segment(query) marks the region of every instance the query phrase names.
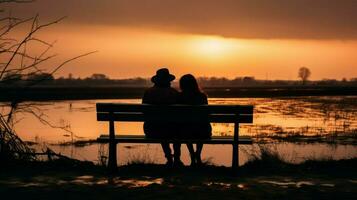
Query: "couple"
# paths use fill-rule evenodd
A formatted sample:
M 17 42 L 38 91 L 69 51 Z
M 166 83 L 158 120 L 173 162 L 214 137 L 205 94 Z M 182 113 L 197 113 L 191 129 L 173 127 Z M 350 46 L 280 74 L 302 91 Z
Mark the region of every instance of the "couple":
M 203 105 L 208 104 L 207 97 L 204 93 L 202 93 L 194 76 L 190 74 L 187 74 L 181 77 L 179 83 L 181 92 L 179 92 L 175 89 L 171 87 L 171 82 L 175 79 L 174 75 L 170 74 L 168 68 L 162 68 L 157 71 L 155 76 L 153 76 L 151 80 L 154 84 L 154 86 L 145 91 L 142 101 L 143 104 L 165 105 L 176 104 L 199 105 Z M 210 123 L 184 123 L 184 124 L 145 122 L 144 125 L 144 132 L 146 136 L 150 138 L 171 139 L 207 139 L 211 137 L 211 131 L 212 129 Z M 170 167 L 173 166 L 179 167 L 184 165 L 180 159 L 181 153 L 181 143 L 173 143 L 174 155 L 173 159 L 169 143 L 161 143 L 167 161 L 166 165 Z M 193 144 L 188 142 L 187 146 L 190 153 L 191 161 L 191 166 L 200 165 L 202 164 L 201 155 L 203 144 L 198 142 L 196 145 L 196 151 L 194 151 Z

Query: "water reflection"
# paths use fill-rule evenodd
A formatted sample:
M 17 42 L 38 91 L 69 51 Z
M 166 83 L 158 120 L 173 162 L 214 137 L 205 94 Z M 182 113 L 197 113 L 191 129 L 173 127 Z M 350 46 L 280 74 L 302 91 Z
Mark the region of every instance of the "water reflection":
M 241 134 L 254 136 L 257 141 L 264 142 L 267 138 L 287 141 L 305 137 L 324 139 L 324 141 L 337 141 L 336 137 L 345 137 L 341 145 L 333 146 L 325 144 L 307 144 L 301 145 L 289 143 L 278 143 L 279 151 L 286 152 L 287 157 L 295 157 L 296 161 L 308 157 L 328 156 L 332 154 L 334 158 L 356 157 L 357 119 L 357 97 L 315 97 L 281 98 L 213 98 L 208 100 L 210 104 L 243 104 L 255 105 L 254 116 L 254 124 L 248 125 L 241 125 Z M 109 124 L 96 122 L 95 103 L 100 102 L 141 103 L 141 99 L 118 99 L 114 100 L 91 100 L 69 101 L 39 102 L 29 102 L 23 103 L 34 105 L 46 114 L 45 118 L 51 123 L 66 127 L 70 132 L 59 129 L 54 129 L 42 123 L 28 113 L 20 113 L 15 116 L 18 123 L 14 125 L 16 131 L 22 139 L 36 143 L 39 150 L 45 144 L 51 144 L 52 148 L 66 155 L 84 160 L 99 161 L 98 153 L 106 149 L 96 144 L 88 143 L 81 143 L 76 146 L 70 145 L 55 145 L 60 143 L 67 144 L 77 141 L 95 139 L 101 134 L 107 134 Z M 148 162 L 163 162 L 161 152 L 157 145 L 132 145 L 121 145 L 118 151 L 121 164 L 129 163 L 130 161 L 141 160 Z M 211 159 L 215 163 L 229 165 L 231 147 L 226 145 L 207 145 L 204 150 L 204 156 Z M 142 123 L 134 123 L 115 123 L 116 134 L 143 134 Z M 233 135 L 233 124 L 225 124 L 213 123 L 213 135 Z M 188 163 L 187 149 L 183 149 L 183 158 Z M 7 109 L 6 104 L 1 104 L 2 113 Z M 241 155 L 241 163 L 245 161 L 247 156 Z
M 301 181 L 295 182 L 291 181 L 287 182 L 271 181 L 267 180 L 263 180 L 261 181 L 260 182 L 260 183 L 264 183 L 276 185 L 284 188 L 289 188 L 287 187 L 291 186 L 299 188 L 305 186 L 313 186 L 316 184 L 310 181 Z

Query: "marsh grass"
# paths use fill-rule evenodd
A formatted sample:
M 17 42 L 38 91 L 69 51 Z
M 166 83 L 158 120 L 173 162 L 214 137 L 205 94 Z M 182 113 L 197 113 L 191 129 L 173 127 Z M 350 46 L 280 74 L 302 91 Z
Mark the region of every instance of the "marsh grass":
M 291 164 L 283 158 L 285 157 L 278 153 L 277 146 L 273 144 L 271 145 L 258 145 L 254 148 L 248 152 L 247 150 L 242 150 L 248 155 L 248 161 L 241 167 L 245 170 L 253 171 L 257 171 L 261 170 L 265 172 L 268 171 L 270 172 L 279 170 L 284 169 Z
M 108 159 L 108 148 L 107 146 L 109 145 L 101 144 L 100 144 L 98 148 L 98 165 L 104 167 L 106 167 Z
M 357 171 L 355 170 L 357 166 L 357 158 L 353 157 L 346 159 L 334 160 L 332 155 L 324 157 L 309 157 L 305 158 L 303 162 L 298 163 L 293 160 L 288 160 L 282 155 L 277 150 L 276 146 L 272 145 L 260 145 L 251 153 L 249 159 L 240 169 L 242 173 L 253 173 L 256 175 L 265 175 L 269 174 L 282 175 L 290 174 L 292 173 L 299 176 L 305 176 L 305 173 L 320 174 L 327 174 L 330 176 L 346 176 L 357 177 Z
M 156 151 L 154 151 L 154 154 L 150 154 L 153 152 L 149 150 L 150 146 L 148 145 L 147 144 L 141 153 L 134 153 L 133 155 L 131 151 L 128 151 L 128 159 L 126 163 L 126 165 L 153 165 L 158 162 L 157 161 L 156 155 Z M 137 147 L 135 146 L 125 146 L 125 148 L 130 149 Z

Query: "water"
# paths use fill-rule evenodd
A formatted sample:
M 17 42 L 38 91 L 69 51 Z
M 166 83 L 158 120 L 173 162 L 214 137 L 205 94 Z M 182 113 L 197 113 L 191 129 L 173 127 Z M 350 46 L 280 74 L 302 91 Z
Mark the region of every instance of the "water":
M 357 147 L 356 143 L 357 131 L 357 97 L 301 97 L 297 98 L 215 98 L 209 99 L 209 104 L 231 104 L 254 105 L 254 123 L 241 125 L 240 134 L 253 136 L 257 142 L 269 141 L 274 143 L 273 147 L 287 160 L 293 162 L 300 162 L 306 159 L 315 158 L 332 158 L 336 159 L 357 157 Z M 96 121 L 95 103 L 102 102 L 139 103 L 141 99 L 117 99 L 115 100 L 87 100 L 43 102 L 25 102 L 20 105 L 21 112 L 15 114 L 15 130 L 23 140 L 37 143 L 36 147 L 39 151 L 47 145 L 59 153 L 83 160 L 98 161 L 99 155 L 105 154 L 108 146 L 95 144 L 80 147 L 71 145 L 63 146 L 57 144 L 74 141 L 96 139 L 99 135 L 108 133 L 108 123 Z M 123 144 L 118 147 L 119 164 L 125 164 L 131 161 L 138 161 L 163 163 L 164 159 L 159 145 L 139 145 Z M 231 145 L 205 145 L 202 157 L 208 159 L 213 163 L 220 165 L 230 165 L 231 159 Z M 138 135 L 143 134 L 142 123 L 119 123 L 115 126 L 117 134 L 131 134 Z M 233 135 L 233 124 L 221 124 L 213 123 L 213 135 Z M 303 138 L 306 136 L 321 137 L 330 142 L 334 141 L 333 145 L 327 143 L 285 142 L 292 138 Z M 241 147 L 240 156 L 240 164 L 246 162 L 250 155 L 256 153 L 257 145 Z M 188 165 L 189 159 L 187 149 L 183 145 L 182 150 L 182 159 Z M 3 103 L 2 112 L 6 112 L 7 108 Z M 344 138 L 336 144 L 336 138 Z M 64 127 L 66 130 L 55 127 Z

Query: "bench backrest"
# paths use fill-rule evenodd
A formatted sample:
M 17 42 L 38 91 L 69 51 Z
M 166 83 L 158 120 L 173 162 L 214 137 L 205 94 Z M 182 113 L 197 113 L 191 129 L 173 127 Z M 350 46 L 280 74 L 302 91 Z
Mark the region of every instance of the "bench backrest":
M 253 106 L 249 105 L 159 105 L 137 104 L 107 103 L 96 103 L 97 115 L 97 121 L 117 121 L 138 122 L 149 121 L 172 122 L 202 122 L 237 123 L 253 123 Z

